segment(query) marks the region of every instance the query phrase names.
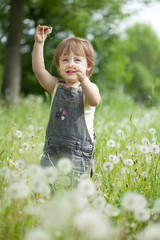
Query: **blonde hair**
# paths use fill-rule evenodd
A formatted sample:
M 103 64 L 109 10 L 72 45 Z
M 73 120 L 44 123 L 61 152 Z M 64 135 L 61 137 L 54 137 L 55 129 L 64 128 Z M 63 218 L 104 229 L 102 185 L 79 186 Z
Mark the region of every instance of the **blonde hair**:
M 76 55 L 86 57 L 87 63 L 88 65 L 91 69 L 86 73 L 89 78 L 92 74 L 94 69 L 95 61 L 95 53 L 93 47 L 91 43 L 85 39 L 78 37 L 70 37 L 65 39 L 57 46 L 57 47 L 55 51 L 54 58 L 54 62 L 57 68 L 59 68 L 59 60 L 62 54 L 67 55 L 68 55 L 72 52 Z

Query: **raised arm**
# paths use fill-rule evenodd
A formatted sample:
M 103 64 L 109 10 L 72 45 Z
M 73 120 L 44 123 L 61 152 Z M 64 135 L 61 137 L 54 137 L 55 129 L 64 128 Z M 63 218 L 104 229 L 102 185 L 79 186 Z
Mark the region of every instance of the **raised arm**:
M 97 86 L 97 85 L 91 82 L 87 76 L 82 82 L 81 80 L 81 84 L 85 97 L 86 103 L 91 106 L 97 106 L 99 103 L 101 99 L 98 87 Z
M 44 43 L 50 30 L 51 29 L 47 26 L 42 26 L 38 25 L 35 32 L 35 41 L 32 54 L 32 67 L 35 74 L 38 80 L 42 87 L 52 94 L 55 87 L 58 81 L 58 79 L 50 74 L 45 68 L 44 57 L 43 51 L 44 49 Z

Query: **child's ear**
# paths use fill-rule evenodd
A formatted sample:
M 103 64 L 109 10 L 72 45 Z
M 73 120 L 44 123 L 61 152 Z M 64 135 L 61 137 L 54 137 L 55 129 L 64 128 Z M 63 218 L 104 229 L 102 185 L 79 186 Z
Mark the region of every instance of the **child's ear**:
M 90 64 L 87 64 L 87 69 L 85 70 L 90 71 L 92 67 L 91 68 Z

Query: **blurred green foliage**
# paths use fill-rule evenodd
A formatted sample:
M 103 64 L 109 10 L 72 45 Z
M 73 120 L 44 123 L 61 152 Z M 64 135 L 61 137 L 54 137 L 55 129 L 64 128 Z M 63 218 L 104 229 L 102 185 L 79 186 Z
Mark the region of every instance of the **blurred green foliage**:
M 121 20 L 125 18 L 128 14 L 122 12 L 123 5 L 130 1 L 124 0 L 101 0 L 97 1 L 91 0 L 54 0 L 54 4 L 49 0 L 26 0 L 25 9 L 25 16 L 23 26 L 23 36 L 21 41 L 22 67 L 22 73 L 21 92 L 26 95 L 30 93 L 37 94 L 43 94 L 44 91 L 37 81 L 32 71 L 31 58 L 32 50 L 34 42 L 34 33 L 35 27 L 39 24 L 49 25 L 53 27 L 53 31 L 47 39 L 45 43 L 45 57 L 46 69 L 59 78 L 58 72 L 52 62 L 55 49 L 59 42 L 63 39 L 69 36 L 74 35 L 86 38 L 91 41 L 94 47 L 97 57 L 94 75 L 90 79 L 98 84 L 101 92 L 108 93 L 114 91 L 121 91 L 132 96 L 137 101 L 141 103 L 145 102 L 148 106 L 159 103 L 160 73 L 158 64 L 160 56 L 160 42 L 155 34 L 149 26 L 140 24 L 134 26 L 127 30 L 125 37 L 122 38 L 116 31 Z M 1 41 L 0 50 L 2 53 L 0 57 L 0 78 L 2 80 L 4 56 L 4 51 L 6 43 L 8 24 L 9 26 L 8 18 L 10 7 L 10 0 L 1 0 L 0 19 L 0 37 Z M 141 0 L 144 4 L 146 1 Z

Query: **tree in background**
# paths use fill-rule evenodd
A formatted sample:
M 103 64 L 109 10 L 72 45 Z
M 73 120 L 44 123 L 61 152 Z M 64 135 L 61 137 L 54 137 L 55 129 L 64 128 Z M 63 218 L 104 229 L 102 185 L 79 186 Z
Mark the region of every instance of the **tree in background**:
M 132 70 L 133 75 L 130 81 L 126 82 L 125 87 L 125 92 L 131 95 L 137 101 L 141 103 L 144 102 L 148 105 L 156 104 L 160 99 L 159 95 L 160 89 L 160 70 L 159 66 L 160 58 L 160 42 L 157 37 L 155 33 L 151 28 L 152 27 L 142 24 L 136 24 L 132 27 L 127 30 L 127 38 L 124 42 L 124 46 L 125 45 L 131 46 L 126 49 L 126 54 L 130 60 L 130 67 Z
M 8 38 L 6 46 L 4 64 L 3 82 L 2 87 L 2 93 L 6 96 L 9 103 L 11 103 L 16 104 L 18 101 L 20 90 L 21 71 L 20 56 L 21 58 L 20 51 L 20 42 L 22 33 L 22 29 L 24 12 L 24 4 L 25 0 L 11 0 L 11 4 L 10 15 L 8 31 Z
M 20 82 L 21 84 L 21 93 L 26 94 L 30 93 L 35 94 L 40 94 L 44 91 L 39 85 L 32 71 L 31 60 L 32 49 L 34 41 L 34 35 L 35 27 L 39 24 L 49 25 L 53 27 L 53 32 L 49 38 L 45 41 L 45 50 L 46 68 L 59 78 L 56 68 L 52 64 L 53 57 L 55 48 L 62 39 L 74 35 L 86 38 L 91 41 L 96 51 L 97 59 L 95 70 L 92 81 L 96 82 L 102 91 L 112 90 L 119 88 L 132 95 L 136 100 L 140 100 L 139 95 L 144 100 L 149 96 L 152 79 L 154 75 L 154 84 L 152 84 L 152 94 L 158 86 L 159 76 L 159 71 L 155 64 L 155 59 L 153 63 L 154 68 L 148 73 L 147 62 L 140 62 L 143 60 L 136 56 L 136 54 L 142 54 L 143 47 L 140 47 L 136 53 L 136 45 L 137 41 L 142 45 L 146 34 L 142 31 L 134 32 L 132 37 L 128 31 L 128 39 L 122 40 L 116 32 L 120 21 L 128 14 L 122 14 L 122 7 L 129 0 L 101 0 L 97 1 L 93 0 L 54 0 L 54 4 L 51 0 L 25 0 L 24 11 L 25 9 L 25 17 L 23 23 L 23 32 L 21 40 L 19 34 L 19 39 L 16 43 L 18 52 L 17 57 L 21 54 L 21 60 L 10 61 L 10 55 L 7 52 L 5 62 L 4 76 L 10 77 L 11 81 L 3 77 L 2 92 L 5 93 L 8 88 L 10 91 L 10 102 L 13 103 L 17 102 L 19 96 Z M 0 38 L 3 39 L 0 49 L 3 53 L 6 47 L 6 53 L 8 48 L 4 39 L 7 35 L 7 31 L 9 24 L 12 31 L 12 38 L 8 34 L 8 44 L 16 41 L 14 29 L 20 23 L 22 18 L 14 18 L 8 22 L 7 17 L 11 8 L 9 0 L 1 0 L 0 19 Z M 17 61 L 17 73 L 20 77 L 20 71 L 22 68 L 22 82 L 18 77 L 16 81 L 15 66 Z M 22 5 L 23 1 L 12 0 L 16 5 L 16 11 L 18 12 L 20 8 L 19 1 Z M 141 77 L 142 90 L 136 96 L 139 84 L 136 84 Z M 148 85 L 143 89 L 143 85 L 147 83 L 144 79 L 148 76 Z M 0 77 L 2 74 L 2 64 L 0 64 Z M 154 45 L 152 51 L 157 51 L 156 45 Z M 9 61 L 11 69 L 10 74 L 8 65 Z M 141 41 L 134 39 L 140 37 Z M 20 52 L 19 49 L 19 42 L 21 45 Z M 146 0 L 141 0 L 141 2 L 146 2 Z M 4 60 L 0 55 L 0 60 Z M 9 37 L 13 41 L 9 41 Z M 135 91 L 133 90 L 136 85 Z M 136 74 L 137 78 L 135 79 Z
M 3 43 L 3 46 L 6 47 L 4 74 L 2 86 L 2 93 L 6 93 L 6 90 L 9 90 L 9 95 L 7 91 L 7 96 L 10 96 L 10 102 L 13 103 L 17 102 L 18 98 L 18 94 L 20 87 L 20 71 L 22 67 L 22 90 L 25 94 L 30 93 L 39 93 L 43 91 L 39 86 L 32 72 L 31 61 L 31 55 L 34 38 L 34 33 L 35 27 L 39 24 L 45 24 L 53 26 L 53 32 L 52 39 L 48 39 L 46 42 L 45 54 L 46 62 L 46 68 L 49 69 L 51 64 L 55 48 L 62 39 L 71 35 L 75 35 L 87 38 L 92 41 L 98 55 L 100 55 L 99 51 L 100 49 L 99 45 L 104 45 L 103 40 L 104 39 L 107 53 L 107 43 L 112 41 L 113 34 L 112 29 L 115 27 L 117 19 L 122 19 L 124 16 L 121 11 L 121 6 L 126 3 L 127 0 L 113 0 L 115 1 L 101 0 L 97 1 L 91 0 L 78 0 L 74 1 L 70 0 L 54 0 L 54 3 L 49 0 L 41 1 L 43 0 L 26 0 L 26 3 L 23 9 L 24 1 L 11 0 L 12 6 L 10 9 L 10 2 L 3 0 L 1 0 L 5 9 L 14 13 L 13 6 L 16 11 L 16 16 L 11 14 L 12 19 L 9 20 L 9 32 L 7 44 Z M 22 61 L 20 65 L 20 56 L 18 51 L 20 42 L 20 34 L 16 34 L 20 31 L 22 20 L 23 10 L 25 8 L 25 18 L 23 22 L 23 35 L 21 41 L 21 51 Z M 97 65 L 99 69 L 103 59 L 99 58 Z M 54 66 L 51 70 L 53 74 L 58 74 Z M 6 29 L 2 29 L 2 34 L 5 33 Z M 7 25 L 1 24 L 2 28 Z M 13 45 L 15 45 L 14 49 L 13 53 Z M 12 56 L 12 60 L 8 59 Z M 20 16 L 17 15 L 22 12 Z M 105 50 L 101 48 L 102 52 Z M 10 52 L 12 48 L 12 54 Z

